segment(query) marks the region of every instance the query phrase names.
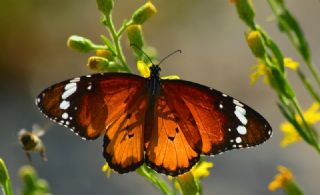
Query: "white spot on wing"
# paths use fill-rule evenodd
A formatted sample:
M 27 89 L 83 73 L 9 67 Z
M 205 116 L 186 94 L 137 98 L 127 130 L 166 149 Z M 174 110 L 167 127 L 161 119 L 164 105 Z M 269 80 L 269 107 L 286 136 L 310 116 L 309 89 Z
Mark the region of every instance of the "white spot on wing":
M 225 94 L 222 94 L 223 97 L 229 97 Z
M 77 87 L 75 84 L 74 87 L 68 88 L 62 95 L 62 99 L 66 99 L 67 98 L 75 92 L 76 92 L 77 88 Z M 67 85 L 66 86 L 67 88 Z
M 223 105 L 221 104 L 219 104 L 219 108 L 222 109 L 223 109 Z
M 237 106 L 236 105 L 235 110 L 234 112 L 236 116 L 240 121 L 243 125 L 246 125 L 248 121 L 246 117 L 245 118 L 246 110 L 244 108 Z
M 65 109 L 69 108 L 70 104 L 70 102 L 68 101 L 63 100 L 60 104 L 59 108 L 60 106 L 60 109 L 66 110 Z
M 241 143 L 242 141 L 241 137 L 237 137 L 235 141 L 237 142 L 235 143 Z
M 245 126 L 238 126 L 237 129 L 238 133 L 242 135 L 245 135 L 247 132 L 247 130 Z
M 243 103 L 242 105 L 238 100 L 234 99 L 233 98 L 233 103 L 238 106 L 243 107 Z
M 67 90 L 71 88 L 76 87 L 77 84 L 75 83 L 68 83 L 67 86 L 66 84 L 64 89 Z
M 66 112 L 62 114 L 62 118 L 65 119 L 69 118 L 68 117 L 68 112 L 67 114 Z
M 80 77 L 77 77 L 73 79 L 68 82 L 73 83 L 80 81 Z

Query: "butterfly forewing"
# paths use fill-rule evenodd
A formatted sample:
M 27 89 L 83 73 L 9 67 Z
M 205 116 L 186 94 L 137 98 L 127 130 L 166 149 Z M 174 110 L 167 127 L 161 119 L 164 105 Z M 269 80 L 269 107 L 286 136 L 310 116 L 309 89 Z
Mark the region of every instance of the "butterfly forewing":
M 202 142 L 201 145 L 201 153 L 206 154 L 217 154 L 225 151 L 234 149 L 254 146 L 262 143 L 270 137 L 272 132 L 269 124 L 261 115 L 245 104 L 231 97 L 211 88 L 198 84 L 181 80 L 163 80 L 161 90 L 170 100 L 174 99 L 185 105 L 185 109 L 181 106 L 173 105 L 173 109 L 175 109 L 177 113 L 186 113 L 190 116 L 186 120 L 193 121 L 195 128 L 200 133 Z
M 52 120 L 60 124 L 69 128 L 77 134 L 86 139 L 94 139 L 100 136 L 105 130 L 107 125 L 111 123 L 122 115 L 130 105 L 127 104 L 128 100 L 139 90 L 141 89 L 144 83 L 144 79 L 134 75 L 121 73 L 113 74 L 111 73 L 107 74 L 97 74 L 74 78 L 54 85 L 41 92 L 35 102 L 42 112 Z

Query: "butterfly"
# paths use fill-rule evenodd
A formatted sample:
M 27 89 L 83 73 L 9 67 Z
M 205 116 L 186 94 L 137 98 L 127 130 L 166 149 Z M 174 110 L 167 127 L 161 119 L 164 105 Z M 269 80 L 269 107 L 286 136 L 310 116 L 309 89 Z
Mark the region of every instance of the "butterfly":
M 262 143 L 269 139 L 272 133 L 270 125 L 261 115 L 245 104 L 221 92 L 207 86 L 184 80 L 168 80 L 160 78 L 160 67 L 153 64 L 150 68 L 150 76 L 146 78 L 128 73 L 100 73 L 78 77 L 55 84 L 41 92 L 36 99 L 36 103 L 42 113 L 54 121 L 70 129 L 85 140 L 93 140 L 104 135 L 103 155 L 111 168 L 120 173 L 124 173 L 135 170 L 144 163 L 159 173 L 175 176 L 187 172 L 199 159 L 201 155 L 214 155 L 230 150 L 251 147 Z

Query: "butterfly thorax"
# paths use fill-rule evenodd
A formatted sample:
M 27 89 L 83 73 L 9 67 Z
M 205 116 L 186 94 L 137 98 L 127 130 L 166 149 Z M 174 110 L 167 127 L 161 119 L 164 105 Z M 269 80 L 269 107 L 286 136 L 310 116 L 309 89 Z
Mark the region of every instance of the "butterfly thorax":
M 159 90 L 160 84 L 160 73 L 161 69 L 158 65 L 154 65 L 154 63 L 150 68 L 150 77 L 147 79 L 149 80 L 148 85 L 149 95 L 154 96 L 156 97 Z
M 155 114 L 154 116 L 156 105 L 156 101 L 159 95 L 161 83 L 160 74 L 161 68 L 157 65 L 152 65 L 150 68 L 150 76 L 147 81 L 148 99 L 148 104 L 146 112 L 144 128 L 146 131 L 150 131 L 153 127 L 153 125 L 155 122 Z M 152 134 L 146 133 L 145 136 L 145 140 L 149 140 L 149 137 L 146 135 L 150 135 Z

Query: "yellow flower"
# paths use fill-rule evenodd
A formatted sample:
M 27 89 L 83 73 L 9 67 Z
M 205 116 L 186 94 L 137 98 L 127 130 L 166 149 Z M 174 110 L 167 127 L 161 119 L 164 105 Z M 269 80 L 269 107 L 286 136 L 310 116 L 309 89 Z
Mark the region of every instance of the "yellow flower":
M 280 173 L 276 175 L 273 181 L 270 182 L 268 188 L 270 191 L 274 191 L 279 188 L 285 188 L 287 184 L 293 180 L 293 175 L 291 171 L 287 168 L 283 166 L 278 166 L 277 168 L 279 172 Z
M 284 134 L 284 136 L 280 144 L 282 146 L 280 147 L 285 147 L 292 143 L 299 141 L 302 139 L 293 125 L 288 122 L 285 122 L 280 125 L 280 129 Z M 305 119 L 307 123 L 313 125 L 318 122 L 320 121 L 320 104 L 318 103 L 313 103 L 310 108 L 303 113 Z M 302 121 L 301 119 L 297 114 L 296 116 L 295 115 L 296 119 L 301 125 Z
M 252 72 L 250 75 L 250 84 L 253 85 L 260 76 L 266 76 L 264 79 L 264 83 L 267 84 L 269 83 L 268 78 L 268 76 L 267 76 L 269 73 L 268 69 L 265 64 L 264 64 L 262 60 L 259 60 L 259 64 L 252 67 Z M 285 58 L 284 59 L 284 63 L 285 67 L 286 67 L 295 71 L 296 71 L 300 64 L 296 61 L 295 61 L 291 58 L 287 58 L 289 57 Z
M 203 160 L 200 160 L 190 171 L 176 177 L 175 181 L 174 179 L 174 184 L 175 188 L 181 191 L 182 192 L 188 188 L 190 188 L 188 190 L 192 189 L 196 189 L 200 178 L 210 176 L 210 171 L 208 170 L 214 166 L 212 162 L 207 162 Z M 169 181 L 170 180 L 173 180 L 173 178 L 172 176 L 168 176 Z
M 250 85 L 253 85 L 260 76 L 263 76 L 268 74 L 268 70 L 265 64 L 260 60 L 259 61 L 258 65 L 256 65 L 251 68 L 252 72 L 250 75 Z M 264 83 L 267 84 L 269 83 L 268 78 L 269 77 L 264 77 Z
M 293 125 L 288 122 L 285 122 L 280 125 L 280 130 L 283 132 L 284 136 L 280 143 L 280 146 L 284 148 L 285 147 L 286 147 L 290 144 L 294 143 L 295 142 L 301 141 L 302 139 L 301 137 L 293 126 Z
M 191 172 L 195 178 L 197 178 L 206 177 L 210 175 L 210 173 L 209 169 L 213 167 L 215 165 L 211 162 L 202 161 L 199 163 L 191 169 Z
M 295 71 L 297 70 L 297 69 L 300 65 L 298 62 L 293 60 L 292 58 L 287 57 L 285 58 L 284 59 L 284 63 L 285 67 L 289 68 Z
M 147 64 L 144 62 L 140 60 L 137 63 L 137 68 L 140 74 L 141 75 L 146 78 L 150 77 L 150 68 L 152 65 L 151 63 Z M 180 79 L 180 77 L 176 75 L 169 75 L 171 76 L 160 77 L 163 79 L 170 79 L 168 80 Z
M 107 162 L 102 166 L 102 172 L 106 173 L 106 175 L 109 179 L 111 173 L 111 169 Z

